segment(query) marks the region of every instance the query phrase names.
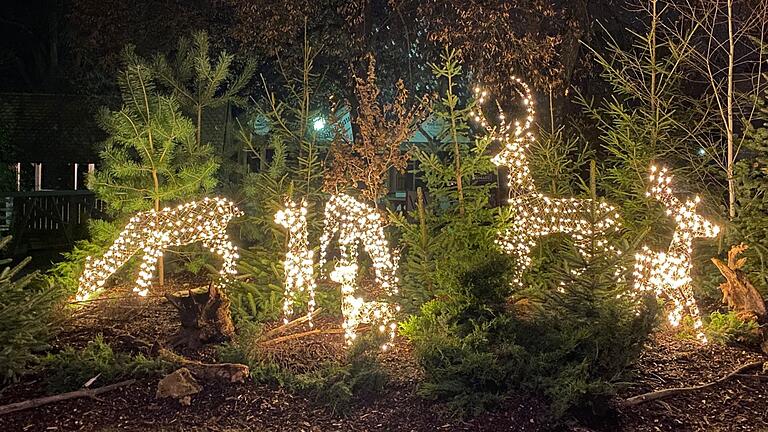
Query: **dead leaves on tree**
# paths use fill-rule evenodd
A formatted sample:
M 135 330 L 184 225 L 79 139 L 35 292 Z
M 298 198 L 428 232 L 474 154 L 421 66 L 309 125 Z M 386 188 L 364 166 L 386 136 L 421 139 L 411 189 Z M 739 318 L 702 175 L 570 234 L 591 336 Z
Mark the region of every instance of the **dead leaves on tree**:
M 429 109 L 429 98 L 425 96 L 413 103 L 409 103 L 409 94 L 402 80 L 397 80 L 393 101 L 385 104 L 380 101 L 381 92 L 376 80 L 375 61 L 370 54 L 366 78 L 354 76 L 355 85 L 356 109 L 352 114 L 353 138 L 349 138 L 337 119 L 333 119 L 336 131 L 329 153 L 330 165 L 325 174 L 324 189 L 330 193 L 336 193 L 351 189 L 360 189 L 360 193 L 365 200 L 374 201 L 387 193 L 385 180 L 391 167 L 403 173 L 409 159 L 409 154 L 401 149 L 401 144 L 409 139 L 418 125 L 424 120 Z

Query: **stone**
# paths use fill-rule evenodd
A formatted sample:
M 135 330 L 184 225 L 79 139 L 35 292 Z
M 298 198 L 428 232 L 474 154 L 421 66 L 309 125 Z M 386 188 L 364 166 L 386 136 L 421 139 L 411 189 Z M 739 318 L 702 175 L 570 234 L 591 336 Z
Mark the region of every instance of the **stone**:
M 202 386 L 197 383 L 189 369 L 182 367 L 164 377 L 158 384 L 156 394 L 156 398 L 172 398 L 178 400 L 181 404 L 188 405 L 191 403 L 191 395 L 198 393 L 202 390 Z

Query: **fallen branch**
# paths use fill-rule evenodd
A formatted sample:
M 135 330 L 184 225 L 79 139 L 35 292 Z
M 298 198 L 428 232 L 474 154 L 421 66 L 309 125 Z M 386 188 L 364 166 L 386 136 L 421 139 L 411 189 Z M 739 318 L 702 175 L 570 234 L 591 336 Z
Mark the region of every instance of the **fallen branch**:
M 322 311 L 322 308 L 318 308 L 314 310 L 311 316 L 308 314 L 295 319 L 285 324 L 279 326 L 263 334 L 260 339 L 265 340 L 273 336 L 284 332 L 292 328 L 302 324 L 308 321 L 312 318 L 318 317 Z
M 268 346 L 291 340 L 313 335 L 320 334 L 337 334 L 344 333 L 346 329 L 338 328 L 334 328 L 330 329 L 316 329 L 304 332 L 287 335 L 264 341 L 258 343 L 261 346 Z
M 34 408 L 56 402 L 72 399 L 87 397 L 95 399 L 99 395 L 132 384 L 136 381 L 132 379 L 104 386 L 94 389 L 82 389 L 66 393 L 38 398 L 10 404 L 2 406 L 0 406 L 0 416 L 14 412 Z
M 737 377 L 746 371 L 763 365 L 764 361 L 757 361 L 742 366 L 725 376 L 714 381 L 704 384 L 695 386 L 672 388 L 655 391 L 628 398 L 621 402 L 621 406 L 634 406 L 651 401 L 664 399 L 692 391 L 706 389 L 722 383 L 732 378 Z

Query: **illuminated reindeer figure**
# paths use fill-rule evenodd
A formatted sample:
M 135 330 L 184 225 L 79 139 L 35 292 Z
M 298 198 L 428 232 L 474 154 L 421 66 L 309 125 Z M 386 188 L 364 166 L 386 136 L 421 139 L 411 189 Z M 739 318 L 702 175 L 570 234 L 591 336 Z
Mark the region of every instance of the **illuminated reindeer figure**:
M 166 249 L 170 247 L 186 245 L 200 241 L 213 252 L 222 257 L 224 263 L 219 275 L 226 278 L 236 273 L 235 265 L 238 258 L 237 249 L 230 241 L 226 232 L 227 225 L 232 218 L 242 214 L 232 202 L 223 198 L 216 197 L 183 204 L 175 208 L 165 208 L 159 211 L 152 210 L 139 213 L 132 218 L 102 258 L 97 259 L 87 258 L 84 271 L 79 281 L 79 288 L 76 297 L 79 301 L 85 299 L 104 286 L 106 280 L 128 261 L 136 252 L 143 251 L 142 262 L 134 291 L 141 296 L 146 296 L 158 260 Z
M 307 227 L 307 203 L 303 198 L 300 205 L 286 197 L 284 209 L 277 212 L 275 216 L 276 223 L 288 229 L 288 243 L 284 266 L 285 279 L 284 284 L 284 296 L 283 303 L 284 323 L 288 323 L 290 318 L 293 314 L 293 307 L 296 301 L 297 294 L 306 290 L 309 294 L 308 309 L 308 326 L 313 327 L 312 318 L 316 306 L 315 297 L 316 282 L 314 276 L 314 259 L 313 252 L 309 247 Z
M 654 252 L 644 246 L 642 252 L 636 254 L 634 275 L 636 288 L 641 291 L 653 291 L 658 295 L 665 295 L 673 301 L 674 308 L 667 317 L 673 326 L 678 326 L 686 309 L 693 320 L 697 336 L 704 343 L 707 339 L 701 330 L 702 324 L 700 313 L 694 297 L 691 285 L 692 243 L 695 238 L 712 238 L 718 235 L 720 228 L 696 213 L 696 207 L 700 200 L 699 196 L 681 203 L 674 195 L 670 186 L 672 178 L 665 167 L 658 171 L 654 165 L 651 169 L 650 179 L 653 185 L 647 195 L 652 196 L 665 205 L 667 215 L 673 216 L 676 222 L 676 228 L 667 252 Z
M 397 257 L 390 253 L 389 245 L 384 234 L 384 226 L 381 215 L 375 208 L 360 202 L 347 194 L 333 194 L 326 205 L 325 212 L 324 230 L 320 240 L 320 269 L 325 265 L 331 240 L 338 235 L 338 243 L 340 258 L 330 276 L 332 280 L 341 284 L 342 296 L 342 310 L 344 318 L 345 339 L 349 345 L 356 337 L 356 328 L 361 324 L 378 324 L 378 330 L 390 336 L 390 342 L 381 347 L 386 349 L 394 337 L 396 326 L 394 315 L 400 308 L 387 302 L 367 301 L 355 296 L 358 286 L 357 282 L 358 264 L 358 248 L 361 244 L 372 260 L 377 285 L 389 296 L 398 294 Z
M 616 208 L 601 200 L 577 198 L 552 198 L 538 192 L 529 169 L 526 153 L 534 138 L 531 128 L 535 114 L 534 103 L 529 86 L 519 78 L 512 77 L 513 82 L 519 85 L 527 115 L 524 122 L 507 123 L 504 113 L 499 106 L 499 126 L 492 127 L 483 114 L 481 108 L 487 97 L 487 93 L 479 88 L 475 88 L 475 94 L 479 108 L 471 113 L 477 121 L 488 131 L 491 136 L 502 144 L 502 151 L 491 160 L 497 165 L 508 168 L 509 204 L 515 208 L 515 217 L 511 227 L 502 233 L 498 242 L 504 250 L 517 258 L 516 274 L 513 280 L 518 286 L 522 285 L 521 275 L 531 266 L 530 252 L 538 237 L 556 233 L 562 233 L 572 236 L 576 246 L 582 255 L 588 258 L 590 250 L 590 239 L 619 229 L 618 215 Z M 620 253 L 600 238 L 595 245 L 617 254 Z

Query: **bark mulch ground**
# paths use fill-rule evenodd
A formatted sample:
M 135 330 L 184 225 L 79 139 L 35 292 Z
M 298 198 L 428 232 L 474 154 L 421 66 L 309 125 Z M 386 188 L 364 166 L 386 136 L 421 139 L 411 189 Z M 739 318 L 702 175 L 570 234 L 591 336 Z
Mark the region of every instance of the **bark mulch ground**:
M 391 378 L 386 389 L 375 397 L 358 401 L 345 414 L 336 414 L 305 395 L 291 393 L 278 386 L 248 382 L 230 385 L 206 382 L 203 391 L 193 397 L 191 406 L 182 406 L 174 400 L 155 400 L 157 378 L 139 380 L 134 384 L 103 395 L 98 399 L 80 399 L 61 402 L 0 417 L 0 432 L 11 431 L 541 431 L 550 430 L 599 431 L 768 431 L 768 380 L 747 377 L 730 380 L 716 387 L 630 408 L 619 409 L 600 424 L 553 426 L 540 421 L 546 411 L 544 403 L 529 396 L 511 397 L 497 410 L 466 421 L 446 416 L 440 405 L 420 398 L 416 392 L 421 373 L 405 341 L 400 340 L 395 349 L 383 355 L 382 361 Z M 93 302 L 81 309 L 60 335 L 54 346 L 83 346 L 99 332 L 116 350 L 147 353 L 158 339 L 170 339 L 177 327 L 176 311 L 160 296 L 138 300 L 128 293 L 117 290 L 110 293 L 113 298 Z M 619 396 L 626 397 L 664 388 L 695 385 L 715 380 L 741 365 L 763 359 L 761 354 L 739 348 L 700 344 L 676 338 L 671 332 L 661 331 L 651 340 L 636 367 L 636 376 Z M 343 336 L 336 334 L 321 334 L 280 344 L 273 354 L 278 362 L 308 371 L 325 360 L 341 357 Z M 0 392 L 0 405 L 46 395 L 41 377 L 32 377 Z M 212 361 L 215 349 L 207 347 L 195 352 L 180 350 L 183 355 L 204 361 Z M 319 328 L 339 325 L 327 319 L 318 321 Z M 168 287 L 169 291 L 186 287 L 178 284 Z

